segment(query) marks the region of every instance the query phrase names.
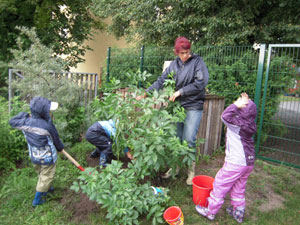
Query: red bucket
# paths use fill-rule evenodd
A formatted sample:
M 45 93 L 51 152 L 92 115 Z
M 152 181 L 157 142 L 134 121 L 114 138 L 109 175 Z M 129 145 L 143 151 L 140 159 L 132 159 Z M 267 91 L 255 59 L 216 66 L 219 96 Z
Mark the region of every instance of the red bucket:
M 172 206 L 165 210 L 163 216 L 166 222 L 171 225 L 184 225 L 184 217 L 182 212 L 180 208 L 176 206 Z
M 198 175 L 200 176 L 195 176 L 192 181 L 193 185 L 193 201 L 195 205 L 199 205 L 205 207 L 207 207 L 208 204 L 207 199 L 210 195 L 210 193 L 213 188 L 213 186 L 214 178 L 208 176 L 202 175 Z

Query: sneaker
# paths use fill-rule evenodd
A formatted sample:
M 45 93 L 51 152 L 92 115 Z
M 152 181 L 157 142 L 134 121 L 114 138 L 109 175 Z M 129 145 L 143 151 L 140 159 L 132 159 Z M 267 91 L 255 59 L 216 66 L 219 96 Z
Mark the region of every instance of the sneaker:
M 235 208 L 235 209 L 232 207 L 228 207 L 226 210 L 228 214 L 232 216 L 238 223 L 242 223 L 244 218 L 245 209 L 243 208 Z
M 226 207 L 226 212 L 231 216 L 233 216 L 233 207 L 228 207 L 227 209 Z
M 212 221 L 213 220 L 215 219 L 215 215 L 213 214 L 209 214 L 209 212 L 208 208 L 200 206 L 201 205 L 196 205 L 196 206 L 195 208 L 198 213 L 203 216 L 207 218 Z
M 236 208 L 233 212 L 233 217 L 238 223 L 242 223 L 244 218 L 245 209 L 244 208 L 240 209 Z
M 171 168 L 164 174 L 160 176 L 164 179 L 170 178 L 172 174 L 172 168 Z M 177 176 L 179 173 L 179 169 L 180 171 L 179 167 L 176 167 L 176 172 L 175 176 Z
M 96 149 L 90 154 L 90 158 L 98 158 L 100 155 L 99 151 Z
M 99 163 L 100 168 L 102 165 L 102 167 L 106 167 L 107 165 L 107 158 L 106 154 L 102 153 L 100 154 Z

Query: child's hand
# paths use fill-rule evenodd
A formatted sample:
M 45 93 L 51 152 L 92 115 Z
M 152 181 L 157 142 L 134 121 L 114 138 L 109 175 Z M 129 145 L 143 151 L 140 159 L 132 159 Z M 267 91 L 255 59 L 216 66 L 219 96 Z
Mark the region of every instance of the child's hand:
M 133 160 L 133 157 L 130 152 L 126 152 L 126 156 L 131 160 Z
M 248 94 L 244 92 L 244 93 L 241 94 L 241 97 L 246 99 L 249 100 L 249 98 Z
M 242 108 L 246 107 L 246 106 L 249 102 L 249 98 L 247 94 L 248 93 L 243 93 L 242 92 L 241 97 L 240 97 L 232 104 L 234 104 L 238 107 L 236 108 Z

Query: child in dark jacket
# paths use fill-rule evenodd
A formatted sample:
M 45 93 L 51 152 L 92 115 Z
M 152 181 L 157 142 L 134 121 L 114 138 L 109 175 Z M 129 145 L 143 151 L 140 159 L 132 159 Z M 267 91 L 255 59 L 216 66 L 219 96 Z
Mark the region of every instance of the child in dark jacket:
M 225 162 L 222 168 L 217 173 L 213 184 L 213 188 L 208 199 L 208 208 L 197 205 L 196 209 L 199 214 L 206 217 L 210 220 L 214 220 L 216 214 L 224 203 L 224 198 L 230 190 L 231 202 L 232 207 L 227 208 L 227 212 L 238 222 L 242 224 L 244 216 L 246 203 L 245 198 L 245 193 L 247 180 L 254 167 L 255 157 L 255 152 L 254 141 L 252 137 L 256 131 L 255 119 L 257 114 L 257 109 L 255 103 L 250 99 L 246 93 L 242 93 L 240 97 L 232 104 L 225 109 L 222 115 L 222 121 L 227 126 L 226 139 L 226 151 Z
M 29 151 L 29 155 L 39 176 L 36 191 L 35 197 L 32 203 L 34 207 L 42 204 L 46 201 L 41 197 L 45 197 L 49 191 L 54 191 L 54 188 L 50 186 L 54 178 L 57 158 L 57 151 L 60 152 L 64 149 L 64 146 L 60 139 L 56 128 L 52 122 L 50 115 L 50 110 L 56 110 L 58 103 L 49 101 L 48 99 L 41 97 L 35 97 L 30 102 L 30 107 L 31 115 L 25 112 L 21 112 L 17 115 L 10 119 L 9 124 L 14 128 L 21 129 L 27 141 Z
M 106 167 L 112 158 L 113 155 L 112 148 L 113 139 L 115 138 L 116 132 L 115 122 L 111 119 L 107 121 L 98 121 L 91 125 L 88 129 L 86 133 L 86 139 L 92 144 L 96 146 L 96 148 L 90 155 L 91 158 L 95 158 L 99 157 L 99 166 Z M 134 159 L 133 158 L 128 148 L 125 148 L 124 153 L 125 151 L 125 153 L 129 159 Z

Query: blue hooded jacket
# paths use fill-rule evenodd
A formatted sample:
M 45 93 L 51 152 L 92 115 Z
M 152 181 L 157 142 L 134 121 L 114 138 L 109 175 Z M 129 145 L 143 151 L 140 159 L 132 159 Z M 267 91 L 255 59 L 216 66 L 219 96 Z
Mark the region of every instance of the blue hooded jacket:
M 22 130 L 26 138 L 29 150 L 29 155 L 33 163 L 43 165 L 50 165 L 56 162 L 57 158 L 57 151 L 63 151 L 64 146 L 59 137 L 56 129 L 51 119 L 50 114 L 50 109 L 51 101 L 45 98 L 41 97 L 36 97 L 31 100 L 30 104 L 31 116 L 25 112 L 21 112 L 17 115 L 10 119 L 9 123 L 12 127 L 17 129 Z

